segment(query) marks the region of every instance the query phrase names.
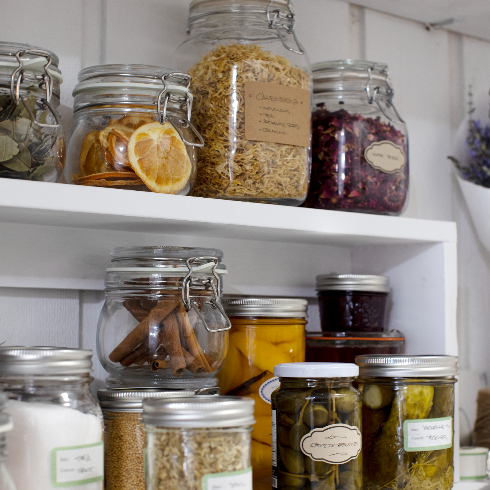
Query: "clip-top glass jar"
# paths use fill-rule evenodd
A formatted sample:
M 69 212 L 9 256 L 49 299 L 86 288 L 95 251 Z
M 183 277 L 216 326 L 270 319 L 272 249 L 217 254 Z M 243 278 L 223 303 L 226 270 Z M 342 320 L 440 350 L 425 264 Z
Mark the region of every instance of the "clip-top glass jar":
M 281 490 L 310 488 L 314 490 L 360 490 L 362 485 L 360 393 L 352 386 L 354 377 L 358 375 L 359 369 L 354 363 L 320 363 L 306 362 L 277 365 L 274 372 L 280 381 L 280 386 L 272 395 L 273 480 L 272 487 Z
M 406 205 L 409 179 L 408 158 L 408 137 L 405 123 L 393 105 L 394 92 L 388 74 L 387 64 L 349 60 L 341 60 L 315 64 L 313 68 L 313 98 L 312 135 L 313 157 L 310 189 L 305 203 L 305 207 L 394 215 L 400 214 Z
M 23 44 L 0 42 L 0 177 L 36 181 L 56 182 L 63 171 L 65 152 L 65 140 L 58 109 L 60 102 L 60 86 L 62 78 L 58 65 L 59 61 L 55 54 L 47 50 Z
M 362 419 L 364 458 L 363 474 L 365 490 L 392 490 L 434 488 L 450 490 L 453 484 L 454 385 L 457 372 L 457 357 L 447 356 L 364 355 L 355 357 L 359 370 L 358 386 L 362 393 Z
M 78 76 L 79 81 L 74 90 L 74 123 L 69 139 L 65 176 L 66 182 L 88 186 L 142 190 L 168 194 L 187 194 L 195 181 L 195 147 L 204 145 L 203 140 L 190 121 L 192 106 L 192 95 L 189 89 L 190 76 L 167 68 L 143 65 L 101 65 L 83 69 Z
M 101 411 L 88 386 L 93 379 L 90 375 L 92 364 L 92 351 L 51 347 L 4 347 L 0 348 L 0 386 L 9 398 L 4 410 L 13 417 L 14 428 L 9 435 L 9 458 L 7 467 L 16 485 L 19 490 L 33 487 L 44 490 L 76 486 L 80 490 L 102 490 L 104 473 L 103 424 Z
M 191 37 L 179 47 L 175 55 L 174 64 L 192 75 L 191 86 L 194 95 L 193 120 L 206 142 L 205 146 L 198 150 L 198 167 L 196 183 L 191 194 L 197 196 L 298 206 L 303 202 L 307 193 L 310 168 L 311 73 L 307 55 L 297 40 L 294 31 L 295 18 L 290 0 L 193 0 L 190 6 L 188 29 Z
M 223 253 L 216 249 L 168 247 L 140 247 L 118 248 L 113 250 L 111 264 L 106 273 L 106 300 L 99 319 L 97 334 L 97 352 L 102 365 L 111 375 L 106 381 L 109 386 L 152 387 L 174 389 L 195 389 L 216 386 L 217 380 L 214 376 L 219 370 L 228 350 L 228 331 L 231 325 L 221 305 L 221 276 L 227 272 L 221 261 Z

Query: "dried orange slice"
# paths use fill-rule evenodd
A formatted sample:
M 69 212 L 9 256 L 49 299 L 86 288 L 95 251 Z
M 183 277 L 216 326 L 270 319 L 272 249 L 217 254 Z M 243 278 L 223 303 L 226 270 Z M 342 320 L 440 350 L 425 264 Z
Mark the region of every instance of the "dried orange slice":
M 118 120 L 117 123 L 126 126 L 126 127 L 134 130 L 139 129 L 142 125 L 147 124 L 154 122 L 154 120 L 151 116 L 139 115 L 128 115 Z
M 168 121 L 163 125 L 158 122 L 149 123 L 142 126 L 133 133 L 128 144 L 128 155 L 131 166 L 134 171 L 152 191 L 161 193 L 174 194 L 181 190 L 186 186 L 191 174 L 191 163 L 187 153 L 185 145 L 174 127 Z
M 117 170 L 131 170 L 127 153 L 127 146 L 129 142 L 130 137 L 132 133 L 128 135 L 127 133 L 121 132 L 114 127 L 108 137 L 108 148 L 114 160 L 114 165 Z
M 107 150 L 109 147 L 109 137 L 115 129 L 120 134 L 124 135 L 128 141 L 133 131 L 132 129 L 120 124 L 116 121 L 116 124 L 109 124 L 107 127 L 100 131 L 99 137 L 99 141 L 103 148 Z
M 79 165 L 80 175 L 85 175 L 85 164 L 86 158 L 93 144 L 98 138 L 99 131 L 92 131 L 86 135 L 82 143 L 82 144 L 79 156 Z
M 114 171 L 113 163 L 113 159 L 110 153 L 103 148 L 100 143 L 98 139 L 96 139 L 90 148 L 86 156 L 84 167 L 84 172 L 81 176 L 83 177 L 88 175 Z

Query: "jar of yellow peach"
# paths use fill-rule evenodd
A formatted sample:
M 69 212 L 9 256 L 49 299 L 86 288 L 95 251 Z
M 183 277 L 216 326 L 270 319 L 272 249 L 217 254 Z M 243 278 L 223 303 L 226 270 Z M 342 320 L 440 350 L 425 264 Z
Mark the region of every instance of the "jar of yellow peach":
M 252 435 L 253 490 L 270 490 L 272 481 L 271 393 L 279 386 L 278 378 L 274 376 L 274 368 L 277 364 L 305 361 L 305 330 L 307 311 L 307 301 L 303 299 L 262 297 L 232 296 L 223 296 L 222 302 L 224 309 L 232 324 L 229 340 L 229 350 L 222 369 L 218 375 L 219 385 L 223 394 L 249 397 L 255 399 L 255 414 L 256 422 Z

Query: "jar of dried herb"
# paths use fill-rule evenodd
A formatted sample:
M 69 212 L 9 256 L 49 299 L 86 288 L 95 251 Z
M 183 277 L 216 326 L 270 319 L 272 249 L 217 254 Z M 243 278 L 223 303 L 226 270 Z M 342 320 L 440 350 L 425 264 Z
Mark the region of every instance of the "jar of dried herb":
M 58 110 L 60 103 L 60 86 L 63 78 L 58 67 L 59 61 L 55 54 L 44 49 L 23 44 L 6 42 L 0 42 L 0 177 L 36 181 L 57 182 L 63 170 L 65 154 L 65 137 Z
M 147 483 L 146 490 L 210 490 L 220 488 L 239 488 L 243 490 L 252 490 L 252 470 L 250 458 L 250 434 L 254 420 L 254 401 L 249 398 L 226 396 L 201 396 L 197 397 L 150 400 L 144 401 L 143 419 L 147 445 L 145 464 Z
M 187 195 L 195 180 L 195 147 L 203 145 L 203 140 L 190 121 L 193 98 L 189 88 L 190 76 L 168 68 L 143 65 L 101 65 L 87 68 L 81 71 L 78 76 L 79 81 L 74 90 L 74 123 L 69 138 L 65 179 L 67 183 L 87 186 L 150 191 L 159 193 Z
M 97 333 L 97 352 L 102 365 L 110 374 L 107 383 L 110 387 L 153 387 L 171 389 L 195 389 L 217 386 L 215 375 L 220 368 L 228 350 L 228 331 L 231 325 L 221 305 L 222 285 L 221 277 L 227 272 L 222 262 L 222 250 L 212 249 L 167 246 L 163 247 L 131 247 L 113 249 L 111 265 L 107 270 L 105 285 L 106 300 L 99 318 Z
M 341 60 L 315 64 L 313 68 L 313 100 L 312 129 L 313 159 L 310 189 L 305 203 L 305 207 L 393 215 L 400 214 L 406 206 L 409 180 L 408 137 L 405 123 L 393 104 L 394 91 L 388 75 L 387 64 L 349 60 Z
M 178 48 L 173 63 L 192 76 L 191 87 L 194 95 L 193 118 L 206 143 L 198 152 L 196 183 L 191 193 L 195 196 L 260 202 L 298 206 L 305 200 L 308 186 L 310 169 L 310 100 L 311 74 L 308 57 L 294 34 L 295 15 L 290 0 L 193 0 L 190 6 L 188 29 L 191 37 Z
M 456 357 L 450 356 L 361 355 L 356 357 L 356 363 L 359 367 L 358 385 L 362 394 L 363 462 L 364 490 L 393 490 L 435 488 L 442 490 L 450 490 L 453 485 L 454 387 L 458 370 Z

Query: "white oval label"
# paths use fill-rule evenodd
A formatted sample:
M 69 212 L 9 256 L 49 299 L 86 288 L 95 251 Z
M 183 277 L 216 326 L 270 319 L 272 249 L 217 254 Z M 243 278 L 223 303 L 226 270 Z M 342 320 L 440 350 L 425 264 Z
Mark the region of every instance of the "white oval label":
M 259 396 L 267 403 L 271 404 L 271 395 L 276 389 L 280 387 L 279 377 L 274 377 L 269 379 L 262 384 L 259 389 Z
M 365 149 L 364 155 L 367 162 L 374 168 L 386 173 L 394 173 L 400 171 L 405 166 L 407 161 L 405 152 L 400 147 L 389 141 L 383 141 L 379 142 L 374 142 Z
M 314 429 L 304 436 L 301 440 L 301 451 L 315 461 L 323 461 L 332 464 L 343 464 L 358 457 L 362 447 L 361 434 L 358 427 L 344 424 L 333 424 L 326 427 Z

